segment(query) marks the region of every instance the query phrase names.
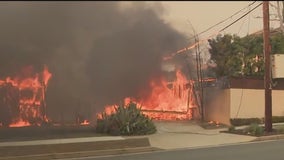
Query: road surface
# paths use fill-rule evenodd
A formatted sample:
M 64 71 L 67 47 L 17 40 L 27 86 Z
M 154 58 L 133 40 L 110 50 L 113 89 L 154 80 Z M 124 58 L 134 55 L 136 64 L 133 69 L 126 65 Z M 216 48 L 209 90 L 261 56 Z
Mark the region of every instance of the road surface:
M 107 156 L 101 157 L 75 158 L 78 160 L 284 160 L 284 140 L 278 140 L 276 141 L 267 141 L 257 142 L 242 144 L 229 145 L 203 148 L 187 149 L 171 150 L 152 152 L 148 153 L 125 155 Z

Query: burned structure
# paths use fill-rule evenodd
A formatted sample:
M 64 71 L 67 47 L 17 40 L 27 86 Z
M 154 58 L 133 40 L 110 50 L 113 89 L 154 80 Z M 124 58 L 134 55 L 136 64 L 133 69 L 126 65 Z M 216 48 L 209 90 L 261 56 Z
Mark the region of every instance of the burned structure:
M 187 37 L 179 32 L 161 18 L 165 10 L 158 2 L 150 5 L 145 2 L 129 4 L 132 7 L 123 7 L 123 2 L 82 2 L 75 3 L 51 2 L 35 3 L 19 2 L 15 3 L 5 2 L 0 2 L 0 19 L 3 23 L 0 40 L 1 55 L 0 66 L 1 113 L 0 117 L 2 126 L 10 126 L 15 122 L 25 121 L 27 125 L 36 125 L 50 120 L 57 124 L 82 123 L 86 120 L 95 121 L 97 113 L 104 111 L 105 106 L 113 105 L 124 99 L 130 98 L 144 105 L 145 112 L 159 118 L 160 111 L 168 111 L 174 115 L 171 119 L 191 118 L 192 114 L 183 114 L 195 105 L 192 96 L 191 78 L 184 66 L 179 70 L 179 66 L 173 71 L 169 72 L 162 69 L 163 57 L 189 44 Z M 18 76 L 13 74 L 26 66 L 31 66 L 35 69 L 30 76 L 23 78 L 18 78 L 18 81 L 11 83 L 5 78 L 10 77 L 14 82 Z M 43 64 L 47 66 L 51 77 L 49 83 L 43 83 L 42 68 Z M 24 87 L 19 87 L 23 80 L 29 77 L 33 79 Z M 20 115 L 25 112 L 28 116 Z M 190 68 L 194 71 L 194 67 L 186 67 Z M 158 111 L 149 113 L 153 110 Z
M 50 74 L 46 66 L 42 72 L 43 73 L 36 73 L 27 77 L 8 77 L 4 80 L 0 80 L 0 125 L 7 127 L 12 127 L 30 125 L 40 125 L 48 121 L 46 114 L 46 103 L 45 99 L 46 89 L 48 82 L 51 77 L 51 72 Z M 29 67 L 25 68 L 29 70 Z

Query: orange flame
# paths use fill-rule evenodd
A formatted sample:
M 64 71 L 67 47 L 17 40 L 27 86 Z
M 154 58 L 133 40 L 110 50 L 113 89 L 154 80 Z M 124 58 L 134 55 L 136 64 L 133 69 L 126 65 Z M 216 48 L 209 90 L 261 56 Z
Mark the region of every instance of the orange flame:
M 52 76 L 52 75 L 48 70 L 47 66 L 45 64 L 43 72 L 43 80 L 45 85 L 49 84 L 48 83 L 48 82 Z
M 79 124 L 81 125 L 89 125 L 91 123 L 87 120 L 85 120 L 81 123 Z
M 19 76 L 12 78 L 8 77 L 4 80 L 0 80 L 0 87 L 8 87 L 8 93 L 11 89 L 18 90 L 11 96 L 18 97 L 14 100 L 17 101 L 17 106 L 12 106 L 6 103 L 5 102 L 6 107 L 13 108 L 11 107 L 16 107 L 19 113 L 13 115 L 17 117 L 10 117 L 12 122 L 9 125 L 9 127 L 15 127 L 28 126 L 32 123 L 28 120 L 31 120 L 38 125 L 41 123 L 33 121 L 40 121 L 39 120 L 47 122 L 48 121 L 46 117 L 42 111 L 45 99 L 45 92 L 47 84 L 50 78 L 51 78 L 51 74 L 45 65 L 42 74 L 38 74 L 38 73 L 24 77 Z M 30 73 L 33 71 L 28 67 L 24 68 Z M 12 95 L 7 95 L 8 97 Z M 3 121 L 2 124 L 3 126 Z
M 22 127 L 28 126 L 32 125 L 28 122 L 21 120 L 18 121 L 9 125 L 9 127 Z
M 193 85 L 192 81 L 188 81 L 186 77 L 182 73 L 179 69 L 176 73 L 176 81 L 170 83 L 163 79 L 162 79 L 161 83 L 156 83 L 153 81 L 149 82 L 152 89 L 150 96 L 144 99 L 140 100 L 136 100 L 133 98 L 127 97 L 124 101 L 126 105 L 131 101 L 137 104 L 137 107 L 141 107 L 143 114 L 147 115 L 152 118 L 155 119 L 165 120 L 190 119 L 192 118 L 192 114 L 191 110 L 194 106 L 192 85 Z M 109 105 L 105 107 L 104 112 L 108 115 L 115 112 L 114 106 L 115 108 L 118 105 Z M 102 118 L 102 114 L 98 114 L 98 118 Z

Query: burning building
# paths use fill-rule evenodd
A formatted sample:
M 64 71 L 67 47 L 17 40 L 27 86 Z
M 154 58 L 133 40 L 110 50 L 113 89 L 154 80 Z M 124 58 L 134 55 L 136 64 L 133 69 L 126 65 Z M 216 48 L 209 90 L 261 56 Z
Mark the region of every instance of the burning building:
M 0 42 L 1 53 L 0 64 L 0 110 L 1 126 L 11 126 L 23 121 L 25 125 L 37 125 L 50 120 L 55 123 L 80 123 L 85 124 L 96 119 L 96 114 L 104 111 L 105 107 L 114 105 L 125 99 L 130 99 L 142 105 L 145 113 L 161 119 L 164 114 L 167 118 L 171 114 L 176 115 L 168 119 L 190 119 L 192 115 L 189 108 L 194 108 L 194 101 L 192 95 L 192 83 L 185 70 L 178 67 L 169 72 L 161 69 L 164 56 L 188 45 L 187 38 L 163 20 L 162 15 L 165 9 L 159 3 L 147 4 L 143 2 L 131 3 L 127 7 L 123 7 L 123 2 L 45 2 L 41 3 L 31 2 L 0 2 L 0 19 L 2 23 Z M 31 65 L 34 70 L 29 76 L 22 77 L 14 73 L 26 67 Z M 44 65 L 48 66 L 48 71 L 40 68 Z M 43 76 L 43 72 L 48 73 L 53 77 Z M 192 70 L 196 68 L 186 67 Z M 49 81 L 45 81 L 47 77 Z
M 191 78 L 190 80 L 190 74 L 183 72 L 186 66 L 173 60 L 166 60 L 161 64 L 161 68 L 163 73 L 159 79 L 153 79 L 149 81 L 150 89 L 149 94 L 139 99 L 128 97 L 124 98 L 124 103 L 128 104 L 130 101 L 136 103 L 140 106 L 143 113 L 154 119 L 161 120 L 189 120 L 193 118 L 193 111 L 199 107 L 197 101 L 200 99 L 197 99 L 194 86 L 196 82 Z M 110 114 L 115 111 L 115 107 L 118 105 L 109 105 L 105 107 L 105 113 Z
M 0 125 L 7 127 L 13 127 L 31 125 L 40 125 L 48 120 L 46 116 L 46 104 L 45 99 L 46 89 L 48 82 L 51 77 L 51 73 L 49 72 L 47 67 L 44 67 L 44 70 L 40 73 L 31 73 L 32 68 L 28 67 L 24 68 L 24 70 L 30 73 L 28 77 L 22 76 L 24 77 L 8 77 L 4 80 L 0 80 Z

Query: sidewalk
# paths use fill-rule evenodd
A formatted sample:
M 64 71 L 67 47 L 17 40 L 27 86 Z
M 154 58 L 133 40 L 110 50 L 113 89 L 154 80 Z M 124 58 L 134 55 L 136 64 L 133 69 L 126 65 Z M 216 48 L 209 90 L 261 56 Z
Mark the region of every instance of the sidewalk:
M 158 122 L 156 124 L 158 131 L 156 134 L 148 136 L 150 141 L 151 146 L 163 149 L 168 149 L 189 148 L 209 146 L 229 144 L 238 143 L 248 142 L 254 140 L 256 137 L 239 135 L 224 133 L 220 133 L 220 131 L 227 130 L 227 128 L 219 129 L 205 129 L 201 127 L 193 122 Z
M 12 142 L 0 142 L 0 160 L 5 159 L 51 159 L 66 158 L 82 156 L 90 156 L 109 155 L 138 152 L 145 152 L 159 150 L 202 147 L 211 146 L 231 144 L 241 143 L 253 141 L 257 139 L 256 137 L 231 134 L 227 133 L 220 133 L 228 128 L 218 129 L 205 129 L 201 127 L 196 123 L 191 121 L 187 122 L 155 122 L 157 129 L 157 133 L 145 136 L 114 136 L 92 137 L 58 139 L 42 140 L 24 141 Z

